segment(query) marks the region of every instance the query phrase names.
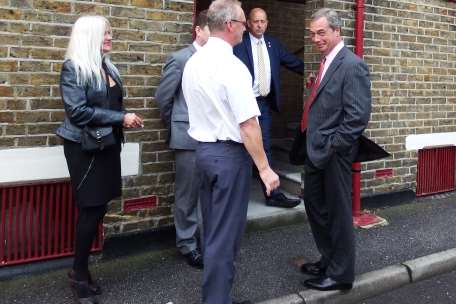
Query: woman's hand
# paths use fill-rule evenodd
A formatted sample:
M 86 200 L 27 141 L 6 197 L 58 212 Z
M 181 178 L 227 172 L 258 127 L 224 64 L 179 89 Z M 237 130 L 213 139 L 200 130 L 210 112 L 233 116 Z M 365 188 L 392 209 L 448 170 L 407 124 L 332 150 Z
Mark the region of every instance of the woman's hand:
M 129 113 L 125 114 L 123 122 L 123 127 L 126 128 L 139 128 L 144 126 L 142 118 L 137 115 L 133 113 Z

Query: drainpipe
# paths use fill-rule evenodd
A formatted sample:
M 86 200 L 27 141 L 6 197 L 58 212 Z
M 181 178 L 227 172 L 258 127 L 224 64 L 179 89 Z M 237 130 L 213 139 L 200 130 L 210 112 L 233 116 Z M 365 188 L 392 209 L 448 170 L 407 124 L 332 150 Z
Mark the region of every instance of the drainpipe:
M 363 50 L 364 24 L 364 0 L 356 0 L 356 5 L 355 12 L 356 12 L 355 19 L 355 54 L 362 58 L 363 56 Z
M 352 164 L 352 210 L 353 222 L 355 227 L 366 227 L 374 225 L 384 221 L 384 220 L 372 214 L 366 213 L 361 212 L 361 198 L 360 194 L 361 184 L 361 162 L 357 162 Z M 364 50 L 364 10 L 365 6 L 364 4 L 364 0 L 356 0 L 355 17 L 355 54 L 362 58 Z

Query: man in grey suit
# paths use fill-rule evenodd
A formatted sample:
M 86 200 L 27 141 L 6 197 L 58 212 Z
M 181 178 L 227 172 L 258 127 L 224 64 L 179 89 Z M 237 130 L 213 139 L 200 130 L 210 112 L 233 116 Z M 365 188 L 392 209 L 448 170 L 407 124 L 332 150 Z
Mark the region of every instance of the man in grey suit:
M 189 265 L 198 268 L 203 268 L 203 260 L 197 242 L 196 234 L 198 226 L 198 202 L 199 178 L 196 173 L 195 162 L 195 150 L 198 143 L 188 135 L 189 124 L 188 111 L 181 85 L 182 74 L 186 63 L 193 54 L 207 42 L 210 34 L 207 24 L 206 11 L 201 11 L 195 22 L 195 40 L 192 45 L 171 54 L 165 64 L 160 84 L 156 93 L 155 98 L 160 108 L 162 118 L 165 122 L 169 133 L 169 147 L 175 150 L 176 175 L 175 180 L 175 195 L 174 218 L 176 233 L 176 244 L 181 253 L 185 256 Z
M 303 282 L 307 287 L 320 290 L 351 290 L 354 279 L 355 257 L 355 244 L 351 210 L 351 165 L 358 153 L 359 139 L 368 123 L 371 110 L 371 98 L 369 72 L 366 63 L 345 47 L 341 35 L 341 21 L 336 12 L 330 9 L 323 8 L 313 14 L 310 25 L 310 36 L 315 46 L 322 55 L 320 70 L 311 93 L 305 104 L 301 126 L 301 130 L 306 133 L 305 186 L 304 201 L 314 239 L 321 256 L 317 263 L 306 263 L 301 266 L 301 271 L 314 277 Z

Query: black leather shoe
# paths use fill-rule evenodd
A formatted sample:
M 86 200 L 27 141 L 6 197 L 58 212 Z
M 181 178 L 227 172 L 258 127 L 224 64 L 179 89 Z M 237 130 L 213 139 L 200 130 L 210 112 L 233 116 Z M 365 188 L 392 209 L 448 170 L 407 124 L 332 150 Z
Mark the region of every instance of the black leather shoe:
M 323 267 L 320 261 L 317 262 L 313 263 L 306 263 L 302 264 L 300 268 L 301 272 L 308 275 L 317 276 L 321 276 L 325 274 L 327 268 Z
M 339 290 L 348 290 L 352 289 L 353 284 L 351 283 L 344 283 L 338 282 L 329 277 L 324 277 L 320 278 L 315 278 L 309 279 L 304 281 L 304 285 L 309 288 L 318 290 L 322 291 Z
M 82 281 L 70 280 L 70 286 L 74 296 L 76 303 L 81 304 L 97 304 L 99 303 L 97 298 L 92 294 L 90 290 L 88 281 Z
M 202 269 L 203 267 L 203 258 L 201 254 L 198 249 L 195 249 L 186 254 L 184 254 L 185 259 L 186 257 L 187 262 L 189 265 L 198 269 Z
M 245 301 L 239 302 L 233 301 L 232 304 L 253 304 L 251 301 L 247 300 Z
M 265 202 L 267 206 L 279 207 L 284 208 L 293 208 L 299 205 L 301 201 L 299 200 L 301 199 L 293 199 L 286 197 L 283 193 L 279 193 L 274 195 L 273 196 L 267 197 Z
M 93 280 L 91 275 L 89 272 L 88 280 L 88 284 L 89 290 L 92 295 L 100 295 L 102 294 L 102 290 L 101 288 L 95 280 Z M 75 281 L 76 281 L 74 270 L 70 270 L 68 273 L 68 275 L 70 282 Z

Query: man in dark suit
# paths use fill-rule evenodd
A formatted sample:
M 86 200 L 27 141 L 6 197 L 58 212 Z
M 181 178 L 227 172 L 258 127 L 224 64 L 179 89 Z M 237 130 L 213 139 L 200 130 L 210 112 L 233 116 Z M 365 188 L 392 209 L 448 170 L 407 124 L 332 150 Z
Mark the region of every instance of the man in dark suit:
M 234 47 L 234 53 L 247 67 L 252 76 L 253 84 L 253 89 L 261 114 L 259 121 L 262 133 L 263 144 L 269 163 L 271 163 L 271 145 L 270 138 L 272 119 L 272 111 L 280 112 L 280 66 L 282 65 L 295 73 L 303 74 L 304 66 L 303 61 L 287 51 L 278 40 L 271 36 L 265 34 L 268 23 L 266 12 L 260 8 L 255 8 L 250 11 L 247 22 L 248 28 L 248 32 L 244 33 L 242 42 Z M 301 200 L 287 198 L 281 191 L 277 189 L 267 196 L 263 188 L 263 192 L 265 195 L 266 205 L 271 206 L 290 208 L 297 206 Z
M 303 273 L 316 276 L 303 282 L 307 287 L 320 290 L 342 290 L 351 289 L 354 279 L 355 257 L 355 244 L 351 210 L 351 166 L 357 155 L 359 146 L 359 139 L 368 123 L 371 110 L 371 98 L 369 72 L 366 63 L 345 47 L 341 35 L 341 21 L 336 12 L 330 9 L 323 8 L 313 14 L 310 25 L 310 36 L 315 46 L 322 55 L 319 72 L 309 97 L 305 103 L 301 125 L 301 129 L 306 135 L 306 146 L 304 203 L 314 238 L 321 257 L 317 263 L 307 263 L 300 266 Z
M 188 264 L 197 268 L 203 268 L 203 259 L 197 244 L 196 232 L 198 227 L 198 198 L 199 180 L 195 166 L 195 150 L 197 146 L 197 141 L 190 137 L 187 132 L 189 128 L 188 110 L 181 87 L 181 80 L 185 64 L 192 55 L 207 42 L 210 34 L 207 23 L 207 11 L 201 11 L 195 23 L 195 40 L 192 45 L 171 54 L 165 64 L 160 84 L 157 90 L 155 98 L 160 108 L 161 116 L 165 122 L 168 129 L 170 148 L 175 150 L 176 173 L 175 184 L 175 195 L 174 218 L 176 233 L 176 244 L 181 253 L 186 257 Z

